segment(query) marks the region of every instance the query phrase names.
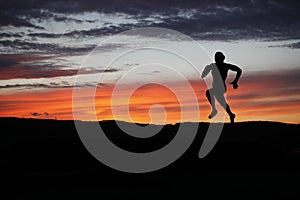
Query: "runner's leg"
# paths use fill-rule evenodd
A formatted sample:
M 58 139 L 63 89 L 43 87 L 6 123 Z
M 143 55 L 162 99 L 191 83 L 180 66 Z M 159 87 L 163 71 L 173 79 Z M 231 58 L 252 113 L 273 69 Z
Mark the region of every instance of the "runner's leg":
M 224 96 L 224 94 L 218 94 L 214 96 L 216 97 L 216 98 L 220 104 L 226 111 L 230 117 L 230 118 L 231 123 L 234 123 L 235 116 L 234 112 L 233 114 L 232 112 L 229 105 L 228 105 Z
M 206 96 L 208 100 L 211 105 L 212 109 L 211 114 L 207 117 L 210 119 L 214 117 L 217 113 L 217 111 L 215 105 L 215 99 L 214 94 L 212 89 L 210 89 L 206 91 Z

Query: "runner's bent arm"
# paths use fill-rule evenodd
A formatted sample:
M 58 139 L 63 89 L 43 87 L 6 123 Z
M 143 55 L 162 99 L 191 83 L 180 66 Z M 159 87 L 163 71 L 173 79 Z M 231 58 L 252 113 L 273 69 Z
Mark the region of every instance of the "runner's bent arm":
M 201 78 L 205 78 L 211 70 L 211 65 L 207 65 L 203 71 L 201 77 Z
M 241 68 L 238 67 L 234 65 L 230 64 L 229 65 L 229 69 L 233 71 L 237 72 L 235 78 L 232 82 L 233 83 L 238 83 L 240 77 L 242 73 L 242 72 Z

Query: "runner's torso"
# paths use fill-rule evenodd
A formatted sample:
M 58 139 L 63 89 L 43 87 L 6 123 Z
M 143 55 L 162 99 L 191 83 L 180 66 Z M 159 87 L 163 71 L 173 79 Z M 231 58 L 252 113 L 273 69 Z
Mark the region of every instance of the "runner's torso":
M 211 71 L 213 79 L 213 88 L 218 89 L 223 92 L 227 91 L 226 90 L 226 86 L 225 81 L 227 77 L 229 69 L 229 64 L 225 63 L 221 63 L 219 64 L 213 63 L 212 66 L 212 71 Z

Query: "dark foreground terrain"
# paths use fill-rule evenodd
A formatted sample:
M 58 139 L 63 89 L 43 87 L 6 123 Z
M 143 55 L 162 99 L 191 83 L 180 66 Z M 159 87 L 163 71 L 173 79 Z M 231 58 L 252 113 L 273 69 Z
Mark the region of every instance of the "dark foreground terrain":
M 133 174 L 116 171 L 102 164 L 89 154 L 81 142 L 75 128 L 73 121 L 40 120 L 9 118 L 0 118 L 1 131 L 0 138 L 0 174 L 1 180 L 0 199 L 176 199 L 217 199 L 300 199 L 300 125 L 285 124 L 273 122 L 245 122 L 232 125 L 226 123 L 221 136 L 213 150 L 203 159 L 198 159 L 198 154 L 208 123 L 201 123 L 196 138 L 190 147 L 182 157 L 167 167 L 154 172 L 142 174 Z M 132 138 L 121 133 L 112 120 L 107 122 L 101 122 L 101 126 L 108 132 L 110 140 L 124 149 L 136 152 L 146 152 L 161 148 L 171 140 L 176 132 L 178 125 L 169 125 L 164 127 L 162 132 L 151 138 L 145 139 Z

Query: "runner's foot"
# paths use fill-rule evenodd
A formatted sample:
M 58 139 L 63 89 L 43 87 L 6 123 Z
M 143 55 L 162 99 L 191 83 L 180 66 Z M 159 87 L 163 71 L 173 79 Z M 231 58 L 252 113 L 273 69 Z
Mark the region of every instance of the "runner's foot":
M 233 123 L 234 123 L 234 120 L 236 116 L 235 114 L 231 114 L 230 117 L 230 122 Z
M 211 114 L 207 117 L 210 119 L 211 119 L 216 116 L 217 112 L 217 110 L 212 110 Z

